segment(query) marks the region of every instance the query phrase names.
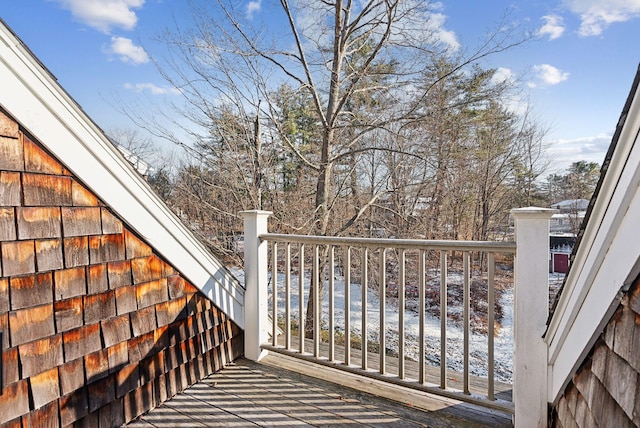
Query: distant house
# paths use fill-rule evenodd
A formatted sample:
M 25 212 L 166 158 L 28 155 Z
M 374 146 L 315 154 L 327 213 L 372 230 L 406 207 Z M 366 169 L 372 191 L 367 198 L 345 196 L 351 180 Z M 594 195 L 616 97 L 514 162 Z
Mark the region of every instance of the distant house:
M 604 426 L 613 427 L 640 426 L 640 301 L 640 243 L 638 232 L 640 213 L 640 116 L 639 68 L 601 170 L 601 177 L 579 233 L 570 268 L 549 320 L 545 340 L 548 345 L 548 400 L 552 407 L 551 425 L 564 427 L 575 426 Z M 575 205 L 580 209 L 585 208 L 584 200 Z M 561 204 L 558 208 L 565 209 L 567 205 Z
M 572 199 L 568 200 L 564 200 L 553 204 L 552 203 L 551 208 L 559 210 L 562 213 L 569 213 L 573 212 L 586 211 L 589 204 L 589 201 L 586 199 Z
M 2 362 L 0 381 L 0 426 L 120 426 L 159 404 L 243 354 L 244 289 L 169 210 L 138 173 L 9 28 L 0 20 L 0 347 Z

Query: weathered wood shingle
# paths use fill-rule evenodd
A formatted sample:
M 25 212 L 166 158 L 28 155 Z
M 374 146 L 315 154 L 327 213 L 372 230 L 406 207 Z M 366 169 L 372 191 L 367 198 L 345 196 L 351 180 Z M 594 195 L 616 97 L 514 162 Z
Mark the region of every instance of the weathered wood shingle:
M 18 224 L 18 239 L 44 239 L 57 238 L 61 237 L 60 208 L 56 207 L 18 207 L 16 212 Z
M 25 171 L 46 174 L 62 175 L 64 173 L 64 169 L 62 165 L 50 155 L 49 155 L 47 151 L 39 145 L 33 142 L 26 134 L 23 138 L 24 143 Z
M 62 241 L 59 239 L 48 239 L 46 240 L 35 240 L 35 254 L 37 271 L 52 271 L 64 268 L 63 249 Z
M 21 189 L 20 174 L 6 171 L 0 171 L 0 206 L 17 206 L 21 205 Z
M 0 136 L 0 170 L 7 171 L 24 171 L 24 153 L 21 138 L 16 138 Z
M 16 122 L 0 111 L 0 280 L 0 330 L 5 331 L 2 346 L 4 392 L 0 396 L 0 427 L 17 426 L 119 426 L 160 403 L 222 365 L 227 358 L 220 348 L 231 338 L 228 325 L 211 322 L 219 316 L 216 308 L 145 242 L 129 229 L 111 207 L 107 207 L 38 142 L 22 132 Z M 5 412 L 5 406 L 11 406 L 11 412 Z

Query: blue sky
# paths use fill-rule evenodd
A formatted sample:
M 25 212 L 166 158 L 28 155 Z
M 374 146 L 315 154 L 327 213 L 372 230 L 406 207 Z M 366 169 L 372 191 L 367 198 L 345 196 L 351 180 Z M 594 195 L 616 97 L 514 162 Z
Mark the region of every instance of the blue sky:
M 481 65 L 497 68 L 501 76 L 520 76 L 522 88 L 521 102 L 528 100 L 538 121 L 550 129 L 545 139 L 549 146 L 548 157 L 554 161 L 551 169 L 561 169 L 578 160 L 602 162 L 640 60 L 640 0 L 533 0 L 529 1 L 473 0 L 448 0 L 433 3 L 433 22 L 437 24 L 443 41 L 461 49 L 473 50 L 488 30 L 495 29 L 506 12 L 508 24 L 519 26 L 537 34 L 537 40 L 490 58 Z M 154 41 L 163 29 L 183 20 L 188 2 L 184 0 L 20 0 L 1 2 L 0 16 L 59 80 L 61 84 L 102 129 L 132 128 L 134 124 L 115 107 L 120 102 L 177 102 L 180 93 L 165 83 L 150 58 L 163 53 Z M 250 17 L 267 17 L 273 0 L 237 1 Z

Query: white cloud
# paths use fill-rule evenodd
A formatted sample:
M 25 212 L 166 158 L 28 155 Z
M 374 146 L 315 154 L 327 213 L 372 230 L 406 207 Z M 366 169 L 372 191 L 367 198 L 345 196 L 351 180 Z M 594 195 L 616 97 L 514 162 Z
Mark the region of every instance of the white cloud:
M 428 20 L 428 25 L 433 32 L 434 37 L 443 44 L 447 46 L 452 50 L 457 51 L 461 46 L 454 31 L 447 30 L 445 29 L 446 15 L 439 13 L 431 13 Z
M 146 0 L 52 0 L 58 3 L 64 8 L 69 10 L 76 19 L 104 33 L 108 34 L 112 27 L 117 27 L 127 30 L 132 30 L 135 26 L 137 22 L 137 17 L 133 9 L 142 7 Z
M 113 36 L 111 39 L 111 45 L 107 52 L 118 56 L 121 61 L 127 63 L 140 64 L 149 62 L 149 57 L 143 48 L 134 44 L 131 39 L 125 38 L 126 37 Z
M 565 29 L 563 19 L 562 17 L 555 15 L 547 15 L 540 18 L 546 22 L 538 31 L 538 35 L 543 36 L 548 35 L 549 40 L 554 40 L 558 38 L 563 34 Z
M 568 72 L 564 72 L 553 66 L 548 64 L 543 64 L 539 65 L 533 65 L 533 71 L 535 72 L 537 80 L 546 86 L 550 86 L 555 85 L 567 80 L 570 74 Z M 528 85 L 531 88 L 537 87 L 539 83 L 533 82 L 529 82 Z
M 182 93 L 178 88 L 172 87 L 161 87 L 156 85 L 152 83 L 139 83 L 133 84 L 129 83 L 125 83 L 124 86 L 125 89 L 132 90 L 138 93 L 147 92 L 151 93 L 153 95 L 178 95 Z
M 578 138 L 569 140 L 561 139 L 550 142 L 547 152 L 547 156 L 553 160 L 553 169 L 558 171 L 565 170 L 574 162 L 582 160 L 602 164 L 607 151 L 611 142 L 612 136 L 608 134 L 600 134 L 595 136 Z
M 500 83 L 513 81 L 515 78 L 513 71 L 508 68 L 500 67 L 496 69 L 496 70 L 491 79 L 492 83 L 496 84 L 500 84 Z
M 247 6 L 246 11 L 246 15 L 248 19 L 252 19 L 253 18 L 253 14 L 260 11 L 261 9 L 261 4 L 262 0 L 256 0 L 254 1 L 250 1 Z
M 624 22 L 640 16 L 640 0 L 564 0 L 564 3 L 572 13 L 579 15 L 581 20 L 581 25 L 578 32 L 582 36 L 596 36 L 601 34 L 610 24 L 618 22 Z

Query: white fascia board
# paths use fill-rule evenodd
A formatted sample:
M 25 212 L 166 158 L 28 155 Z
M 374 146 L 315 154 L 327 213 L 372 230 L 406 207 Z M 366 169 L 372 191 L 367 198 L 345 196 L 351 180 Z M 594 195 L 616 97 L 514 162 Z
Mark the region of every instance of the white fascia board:
M 640 195 L 638 191 L 640 184 L 640 147 L 636 144 L 640 127 L 640 96 L 636 93 L 626 119 L 610 164 L 566 281 L 559 302 L 551 319 L 545 339 L 549 346 L 549 367 L 550 373 L 549 398 L 556 400 L 573 373 L 595 342 L 619 301 L 621 289 L 628 287 L 633 279 L 630 274 L 636 270 L 640 246 L 637 236 L 637 220 L 640 216 Z
M 244 329 L 244 290 L 240 284 L 204 246 L 193 235 L 150 188 L 99 129 L 12 33 L 0 22 L 0 104 L 12 115 L 42 144 L 50 151 L 151 246 L 209 298 L 240 327 Z

